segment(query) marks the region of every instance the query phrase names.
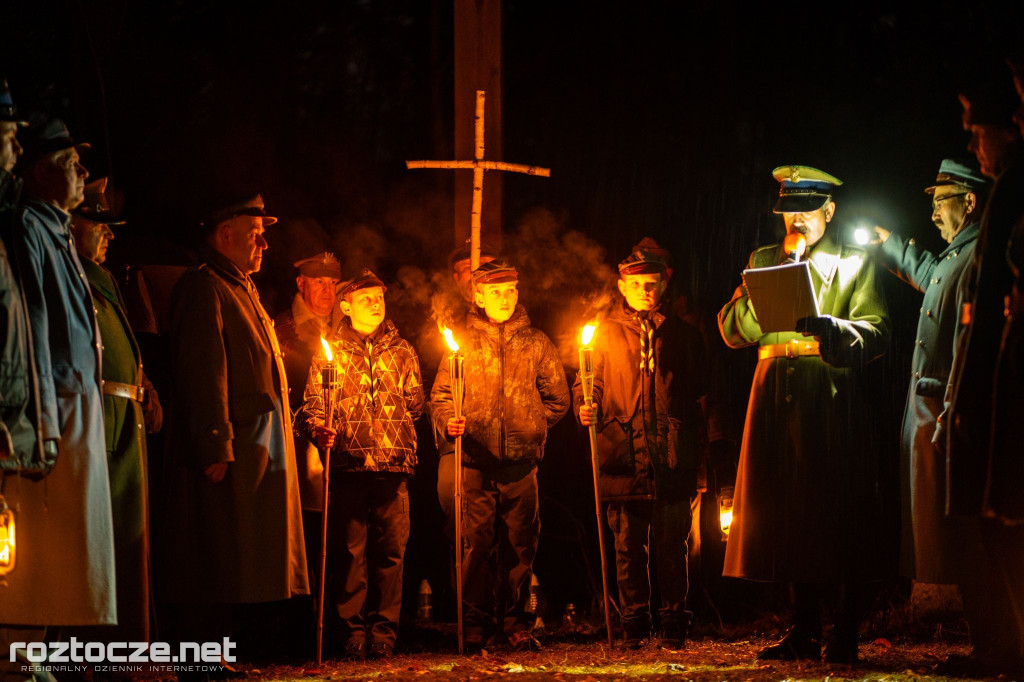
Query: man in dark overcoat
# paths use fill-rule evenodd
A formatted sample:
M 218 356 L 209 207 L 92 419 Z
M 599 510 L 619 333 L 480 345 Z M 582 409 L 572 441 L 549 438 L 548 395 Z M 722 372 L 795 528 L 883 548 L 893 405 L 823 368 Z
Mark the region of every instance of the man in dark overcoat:
M 758 344 L 758 356 L 744 431 L 734 501 L 734 514 L 726 553 L 724 575 L 752 580 L 792 583 L 796 624 L 781 643 L 760 652 L 761 659 L 821 658 L 821 599 L 838 599 L 837 614 L 823 653 L 830 662 L 852 662 L 857 658 L 858 585 L 884 576 L 882 519 L 884 508 L 880 489 L 881 453 L 871 447 L 860 371 L 865 364 L 884 353 L 888 338 L 887 307 L 874 265 L 861 249 L 844 245 L 828 227 L 837 210 L 831 194 L 841 181 L 829 174 L 804 166 L 783 166 L 772 173 L 782 186 L 774 211 L 783 215 L 787 233 L 804 237 L 812 287 L 821 316 L 799 320 L 794 331 L 763 333 L 745 285 L 739 286 L 717 317 L 722 338 L 733 349 Z M 787 258 L 780 244 L 758 248 L 750 257 L 748 268 L 775 267 Z
M 996 376 L 1002 369 L 1001 341 L 1008 318 L 1012 321 L 1014 273 L 1006 254 L 1012 233 L 1024 214 L 1024 141 L 1012 119 L 1020 103 L 1007 80 L 989 82 L 960 95 L 964 127 L 970 134 L 969 148 L 976 156 L 984 174 L 995 181 L 982 218 L 977 248 L 967 277 L 961 319 L 966 327 L 961 335 L 951 376 L 947 455 L 948 477 L 948 512 L 953 515 L 980 519 L 984 554 L 982 566 L 991 566 L 998 577 L 981 586 L 1000 607 L 990 610 L 989 641 L 976 642 L 976 662 L 1024 675 L 1024 527 L 1019 503 L 1022 474 L 1020 443 L 1008 439 L 1007 425 L 1020 421 L 1020 413 L 1003 413 L 1013 404 L 1005 390 L 1013 384 L 997 385 Z
M 186 605 L 183 632 L 193 641 L 217 641 L 230 628 L 231 605 L 283 600 L 309 593 L 286 374 L 282 355 L 272 323 L 249 276 L 259 270 L 267 244 L 263 230 L 277 221 L 265 214 L 263 199 L 257 195 L 246 200 L 224 204 L 204 217 L 205 243 L 200 250 L 201 263 L 183 274 L 173 293 L 171 309 L 172 385 L 164 482 L 166 488 L 161 545 L 162 600 Z
M 114 237 L 110 226 L 124 224 L 115 220 L 106 193 L 107 177 L 86 184 L 85 201 L 72 214 L 71 233 L 89 284 L 102 340 L 102 390 L 115 548 L 118 627 L 89 633 L 97 641 L 150 641 L 150 539 L 146 434 L 158 431 L 162 424 L 162 409 L 156 392 L 144 374 L 140 350 L 128 321 L 123 298 L 112 274 L 104 267 L 109 241 Z

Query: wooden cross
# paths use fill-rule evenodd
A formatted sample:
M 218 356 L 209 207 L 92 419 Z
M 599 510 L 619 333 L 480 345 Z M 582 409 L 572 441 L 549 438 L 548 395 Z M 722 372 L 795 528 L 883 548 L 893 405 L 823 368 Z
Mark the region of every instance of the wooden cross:
M 488 161 L 484 159 L 485 148 L 484 143 L 484 117 L 485 91 L 476 90 L 475 128 L 475 160 L 432 161 L 428 160 L 406 161 L 407 168 L 473 169 L 473 196 L 471 218 L 471 270 L 477 269 L 480 264 L 480 240 L 484 173 L 489 170 L 508 171 L 541 176 L 550 177 L 550 169 L 541 167 L 495 161 Z

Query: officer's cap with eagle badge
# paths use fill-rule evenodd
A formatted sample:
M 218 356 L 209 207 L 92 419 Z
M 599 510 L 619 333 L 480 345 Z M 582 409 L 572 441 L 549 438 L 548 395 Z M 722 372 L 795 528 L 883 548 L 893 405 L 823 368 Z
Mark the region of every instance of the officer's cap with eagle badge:
M 772 173 L 774 178 L 780 182 L 780 193 L 774 208 L 774 213 L 799 213 L 815 211 L 822 208 L 831 200 L 834 188 L 843 184 L 841 180 L 823 171 L 807 166 L 786 165 L 775 168 Z

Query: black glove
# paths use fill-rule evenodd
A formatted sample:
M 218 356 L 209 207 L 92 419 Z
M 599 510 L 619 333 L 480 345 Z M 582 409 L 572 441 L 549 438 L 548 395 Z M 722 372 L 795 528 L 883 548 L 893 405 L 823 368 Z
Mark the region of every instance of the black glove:
M 834 364 L 841 349 L 844 335 L 842 326 L 839 320 L 829 315 L 825 315 L 818 317 L 805 317 L 797 321 L 795 331 L 802 334 L 814 336 L 819 344 L 819 349 L 822 357 L 828 364 Z

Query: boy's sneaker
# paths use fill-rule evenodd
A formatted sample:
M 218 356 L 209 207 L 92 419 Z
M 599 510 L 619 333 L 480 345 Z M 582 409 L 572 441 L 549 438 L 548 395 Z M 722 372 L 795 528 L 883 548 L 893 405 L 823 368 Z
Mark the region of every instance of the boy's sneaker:
M 360 661 L 366 659 L 366 649 L 364 641 L 348 640 L 345 644 L 341 652 L 338 657 L 338 661 Z
M 539 641 L 533 637 L 529 630 L 524 629 L 514 632 L 509 636 L 508 641 L 509 645 L 513 651 L 519 652 L 528 651 L 539 651 L 542 647 Z
M 389 644 L 385 642 L 373 642 L 370 647 L 368 654 L 368 658 L 372 660 L 377 660 L 387 658 L 393 656 L 393 647 Z

